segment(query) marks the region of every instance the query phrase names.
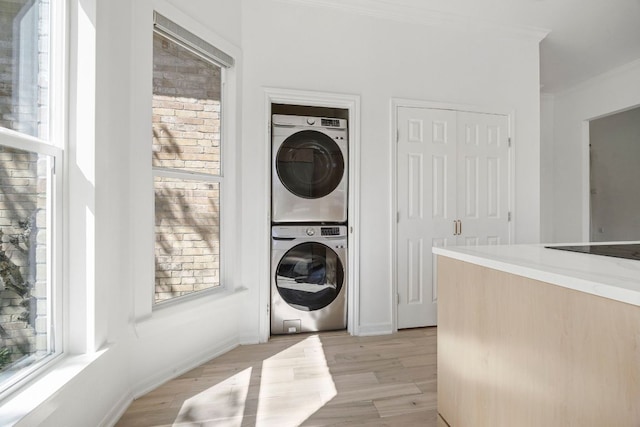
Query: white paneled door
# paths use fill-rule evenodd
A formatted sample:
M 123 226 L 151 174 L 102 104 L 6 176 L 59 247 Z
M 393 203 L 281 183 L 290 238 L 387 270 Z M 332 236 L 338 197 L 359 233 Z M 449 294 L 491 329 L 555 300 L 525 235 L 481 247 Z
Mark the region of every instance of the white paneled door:
M 397 148 L 397 252 L 398 328 L 428 326 L 437 324 L 437 289 L 434 259 L 431 250 L 432 246 L 495 244 L 509 243 L 509 213 L 508 116 L 427 108 L 398 107 L 397 112 L 398 137 Z

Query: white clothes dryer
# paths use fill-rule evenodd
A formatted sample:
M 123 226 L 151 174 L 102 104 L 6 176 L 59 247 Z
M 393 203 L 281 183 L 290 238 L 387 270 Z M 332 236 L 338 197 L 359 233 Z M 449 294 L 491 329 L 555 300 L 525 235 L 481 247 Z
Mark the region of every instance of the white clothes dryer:
M 343 223 L 347 221 L 348 188 L 348 136 L 347 121 L 342 119 L 304 116 L 276 115 L 272 116 L 272 223 L 321 222 Z
M 284 226 L 272 226 L 271 311 L 271 334 L 282 334 L 342 329 L 346 328 L 347 314 L 346 308 L 347 248 L 347 227 L 343 225 L 335 226 L 295 224 Z

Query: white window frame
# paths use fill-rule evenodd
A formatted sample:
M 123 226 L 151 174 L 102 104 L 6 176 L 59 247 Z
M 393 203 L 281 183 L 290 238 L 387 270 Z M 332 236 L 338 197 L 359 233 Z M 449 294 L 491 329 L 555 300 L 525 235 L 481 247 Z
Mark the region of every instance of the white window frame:
M 23 369 L 9 380 L 0 391 L 0 403 L 11 396 L 27 382 L 36 379 L 55 360 L 59 360 L 65 351 L 64 345 L 65 317 L 63 312 L 65 291 L 63 274 L 64 250 L 63 225 L 65 213 L 63 191 L 65 168 L 64 159 L 66 154 L 68 105 L 67 90 L 67 71 L 68 0 L 51 0 L 50 7 L 49 98 L 48 110 L 49 134 L 46 138 L 38 138 L 5 128 L 0 127 L 0 141 L 3 146 L 50 156 L 52 160 L 51 182 L 48 189 L 47 224 L 48 229 L 46 246 L 48 250 L 47 267 L 47 317 L 48 345 L 52 347 L 51 353 L 39 361 Z
M 200 28 L 198 24 L 171 7 L 160 3 L 153 9 L 154 15 L 158 13 L 165 17 L 185 31 L 194 35 L 221 52 L 220 60 L 204 55 L 196 49 L 182 43 L 179 44 L 221 67 L 220 147 L 220 175 L 208 175 L 151 166 L 151 185 L 150 191 L 153 195 L 153 178 L 159 176 L 219 183 L 220 211 L 220 240 L 219 269 L 220 285 L 214 288 L 207 289 L 155 303 L 155 274 L 154 261 L 150 266 L 152 271 L 151 284 L 144 292 L 147 296 L 146 302 L 136 301 L 136 318 L 142 319 L 157 311 L 169 311 L 186 303 L 207 300 L 224 296 L 233 293 L 236 287 L 232 275 L 232 271 L 237 271 L 238 260 L 237 253 L 238 247 L 233 237 L 238 235 L 238 223 L 235 219 L 236 205 L 236 153 L 238 148 L 236 139 L 237 131 L 237 88 L 238 62 L 239 50 L 220 37 Z M 153 229 L 151 245 L 155 246 L 155 204 L 151 212 Z M 151 141 L 147 139 L 147 163 L 151 165 Z M 149 41 L 156 30 L 147 26 Z M 149 93 L 149 110 L 151 110 L 151 93 Z M 153 61 L 153 49 L 150 57 Z M 166 33 L 159 31 L 166 38 Z

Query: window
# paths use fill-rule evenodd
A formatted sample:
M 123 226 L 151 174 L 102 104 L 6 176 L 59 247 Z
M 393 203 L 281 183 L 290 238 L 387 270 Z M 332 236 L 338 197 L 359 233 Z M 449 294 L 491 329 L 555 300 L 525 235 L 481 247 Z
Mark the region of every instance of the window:
M 0 0 L 0 393 L 4 392 L 61 351 L 59 336 L 60 326 L 56 319 L 60 300 L 56 294 L 56 276 L 60 270 L 54 262 L 54 248 L 60 247 L 56 232 L 60 219 L 57 188 L 60 188 L 60 174 L 55 174 L 55 165 L 62 165 L 62 142 L 56 130 L 62 122 L 59 117 L 51 114 L 52 99 L 57 96 L 58 78 L 53 61 L 52 46 L 59 35 L 52 32 L 53 10 L 60 4 L 54 0 Z
M 223 52 L 156 13 L 153 40 L 153 115 L 152 160 L 154 175 L 155 209 L 155 283 L 154 302 L 158 304 L 203 291 L 219 288 L 221 283 L 221 203 L 225 182 L 223 172 L 223 151 L 224 79 L 226 68 L 233 65 L 233 59 Z

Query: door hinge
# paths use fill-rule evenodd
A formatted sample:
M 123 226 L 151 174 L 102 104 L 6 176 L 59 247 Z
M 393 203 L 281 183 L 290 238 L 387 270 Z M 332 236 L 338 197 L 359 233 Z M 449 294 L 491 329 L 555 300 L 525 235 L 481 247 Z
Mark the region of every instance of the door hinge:
M 512 145 L 512 141 L 511 137 L 508 137 L 508 147 L 510 148 Z
M 399 128 L 396 128 L 396 143 L 398 143 L 400 138 L 400 135 Z
M 397 305 L 400 305 L 400 294 L 398 293 L 396 294 L 397 298 Z
M 401 212 L 397 211 L 396 220 L 397 223 L 399 223 L 400 217 L 400 213 Z
M 507 215 L 507 218 L 508 222 L 511 222 L 512 218 L 512 215 L 510 211 L 509 211 Z

